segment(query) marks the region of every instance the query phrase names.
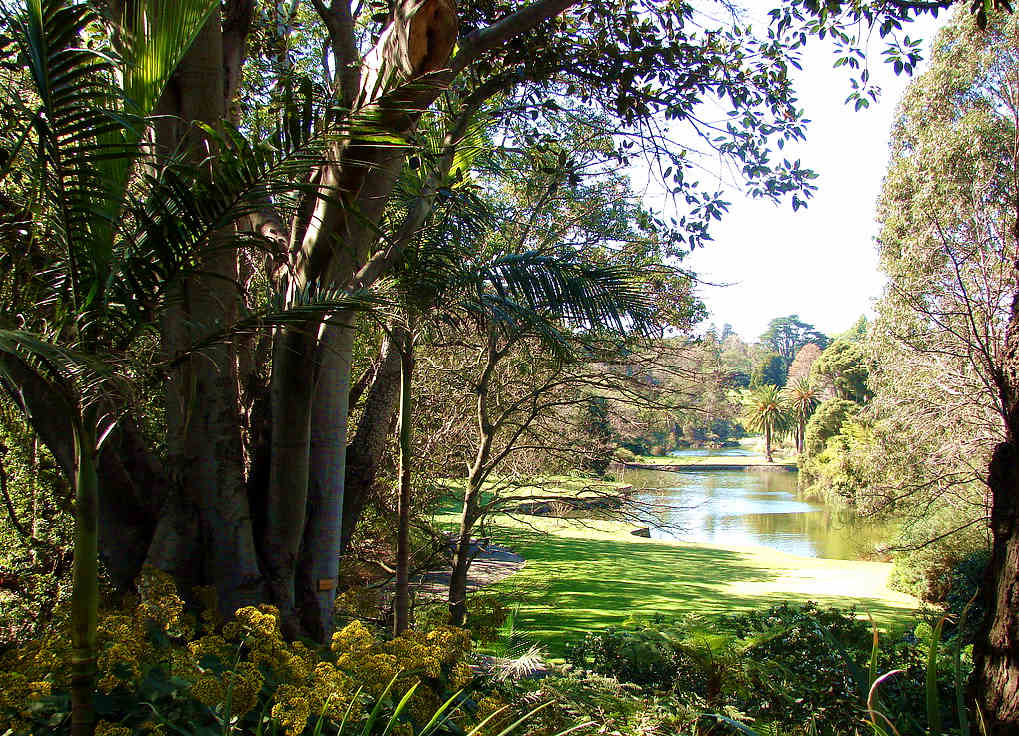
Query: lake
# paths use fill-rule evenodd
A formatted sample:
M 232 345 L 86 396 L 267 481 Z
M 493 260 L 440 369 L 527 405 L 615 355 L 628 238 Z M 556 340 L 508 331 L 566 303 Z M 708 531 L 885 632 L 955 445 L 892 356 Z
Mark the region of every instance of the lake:
M 647 489 L 639 495 L 639 499 L 661 506 L 662 525 L 651 529 L 652 538 L 715 544 L 726 546 L 761 546 L 803 556 L 837 559 L 859 559 L 873 556 L 875 543 L 886 537 L 882 529 L 871 523 L 855 519 L 851 513 L 797 497 L 797 472 L 782 471 L 710 470 L 683 473 L 627 469 L 622 481 Z M 713 451 L 717 455 L 742 452 L 735 449 L 728 451 Z

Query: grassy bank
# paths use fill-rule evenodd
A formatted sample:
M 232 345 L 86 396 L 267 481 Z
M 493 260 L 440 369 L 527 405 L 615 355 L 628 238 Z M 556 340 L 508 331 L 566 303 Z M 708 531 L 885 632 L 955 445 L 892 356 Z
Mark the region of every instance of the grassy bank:
M 527 561 L 524 570 L 495 586 L 520 605 L 518 624 L 555 656 L 561 656 L 564 644 L 592 630 L 623 623 L 628 617 L 679 616 L 685 614 L 717 615 L 780 603 L 812 600 L 843 607 L 855 606 L 861 614 L 870 612 L 879 626 L 888 629 L 909 623 L 917 601 L 886 586 L 890 566 L 886 563 L 805 558 L 757 547 L 740 548 L 657 541 L 631 536 L 629 526 L 605 520 L 584 524 L 527 516 L 526 521 L 497 516 L 487 527 L 486 534 L 524 556 Z M 442 516 L 439 521 L 453 521 L 451 516 Z
M 643 455 L 636 455 L 633 462 L 644 465 L 666 465 L 689 466 L 705 465 L 720 466 L 769 465 L 795 467 L 797 459 L 795 451 L 791 448 L 782 447 L 774 448 L 772 453 L 774 462 L 769 464 L 764 453 L 763 439 L 755 436 L 746 438 L 740 441 L 740 448 L 752 452 L 752 454 L 736 456 L 724 454 L 724 449 L 716 452 L 709 451 L 704 456 Z

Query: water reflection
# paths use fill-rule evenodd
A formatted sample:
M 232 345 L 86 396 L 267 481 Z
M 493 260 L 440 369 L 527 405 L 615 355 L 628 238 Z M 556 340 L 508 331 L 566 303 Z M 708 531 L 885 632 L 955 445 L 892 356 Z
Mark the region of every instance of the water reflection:
M 627 472 L 625 481 L 647 489 L 642 495 L 643 499 L 663 506 L 661 527 L 652 529 L 653 538 L 728 545 L 756 545 L 804 556 L 843 559 L 858 559 L 873 553 L 875 543 L 882 538 L 882 530 L 872 524 L 856 521 L 850 513 L 798 498 L 796 494 L 796 472 L 726 470 L 677 473 L 644 470 Z

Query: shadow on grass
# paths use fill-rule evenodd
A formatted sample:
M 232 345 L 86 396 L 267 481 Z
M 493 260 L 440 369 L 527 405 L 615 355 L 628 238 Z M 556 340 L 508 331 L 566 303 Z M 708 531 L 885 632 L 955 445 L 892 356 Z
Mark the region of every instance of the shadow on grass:
M 737 551 L 650 543 L 562 537 L 542 532 L 501 527 L 497 537 L 527 559 L 525 569 L 497 586 L 520 604 L 517 623 L 555 656 L 562 656 L 564 643 L 580 638 L 589 631 L 623 623 L 630 616 L 648 620 L 657 614 L 668 618 L 690 613 L 712 616 L 784 603 L 812 600 L 871 613 L 880 626 L 895 626 L 909 620 L 911 612 L 877 599 L 785 593 L 742 595 L 728 588 L 737 583 L 765 583 L 776 580 L 785 569 L 762 567 L 753 555 Z

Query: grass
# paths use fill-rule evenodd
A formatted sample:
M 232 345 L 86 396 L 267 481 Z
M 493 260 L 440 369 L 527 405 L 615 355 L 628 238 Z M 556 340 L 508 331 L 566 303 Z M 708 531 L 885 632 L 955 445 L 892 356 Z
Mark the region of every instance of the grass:
M 741 466 L 752 465 L 770 465 L 795 467 L 796 463 L 795 458 L 785 458 L 773 452 L 774 462 L 768 463 L 764 455 L 733 456 L 715 455 L 710 455 L 691 457 L 661 456 L 637 456 L 633 462 L 650 465 L 671 465 L 686 466 L 709 465 Z
M 556 657 L 561 656 L 566 642 L 580 638 L 589 631 L 623 623 L 629 618 L 673 617 L 685 614 L 720 615 L 781 603 L 812 600 L 842 607 L 855 606 L 861 614 L 870 613 L 881 628 L 890 629 L 908 624 L 918 603 L 912 597 L 890 590 L 885 584 L 891 567 L 886 563 L 805 558 L 757 547 L 737 548 L 685 543 L 670 543 L 631 536 L 627 525 L 610 521 L 594 521 L 581 526 L 575 522 L 533 517 L 527 523 L 499 515 L 489 523 L 484 534 L 524 556 L 527 561 L 524 570 L 494 586 L 520 605 L 517 625 Z M 445 514 L 437 521 L 452 521 Z
M 734 456 L 712 453 L 702 456 L 673 456 L 637 455 L 634 462 L 650 465 L 677 465 L 682 466 L 715 465 L 735 466 L 758 465 L 796 466 L 796 454 L 794 449 L 790 447 L 773 447 L 773 453 L 774 462 L 768 464 L 764 451 L 764 442 L 762 437 L 752 436 L 740 440 L 740 448 L 751 451 L 755 454 L 740 456 Z

